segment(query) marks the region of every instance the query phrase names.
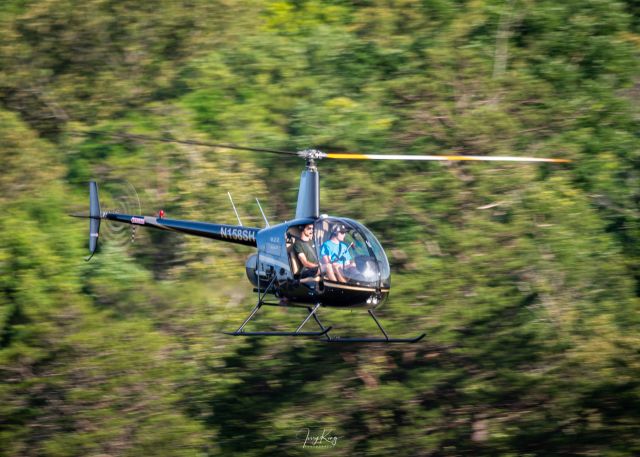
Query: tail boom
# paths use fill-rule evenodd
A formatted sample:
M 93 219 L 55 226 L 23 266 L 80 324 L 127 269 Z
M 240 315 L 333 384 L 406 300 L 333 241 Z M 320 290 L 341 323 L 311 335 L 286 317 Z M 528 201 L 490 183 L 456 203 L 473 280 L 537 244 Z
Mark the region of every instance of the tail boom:
M 213 239 L 253 247 L 257 246 L 256 236 L 261 229 L 257 228 L 238 225 L 217 224 L 204 222 L 168 219 L 161 217 L 122 214 L 107 211 L 101 212 L 98 194 L 98 184 L 93 180 L 89 183 L 90 197 L 90 209 L 89 214 L 71 214 L 72 217 L 89 218 L 89 248 L 90 254 L 86 261 L 90 260 L 97 250 L 101 220 L 107 220 L 120 223 L 125 223 L 134 226 L 143 226 Z
M 168 219 L 149 216 L 142 216 L 113 213 L 106 212 L 102 215 L 102 219 L 139 226 L 151 227 L 152 228 L 176 232 L 218 240 L 232 243 L 255 247 L 257 246 L 256 235 L 262 229 L 251 227 L 210 223 L 204 222 Z

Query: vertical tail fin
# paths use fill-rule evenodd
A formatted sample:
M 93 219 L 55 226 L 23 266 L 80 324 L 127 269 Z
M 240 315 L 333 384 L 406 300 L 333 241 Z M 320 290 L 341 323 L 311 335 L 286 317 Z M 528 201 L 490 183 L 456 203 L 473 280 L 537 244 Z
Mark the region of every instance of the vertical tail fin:
M 90 181 L 89 185 L 90 197 L 89 242 L 89 246 L 90 256 L 86 259 L 87 261 L 91 259 L 97 249 L 101 218 L 101 214 L 98 193 L 98 187 L 96 181 Z

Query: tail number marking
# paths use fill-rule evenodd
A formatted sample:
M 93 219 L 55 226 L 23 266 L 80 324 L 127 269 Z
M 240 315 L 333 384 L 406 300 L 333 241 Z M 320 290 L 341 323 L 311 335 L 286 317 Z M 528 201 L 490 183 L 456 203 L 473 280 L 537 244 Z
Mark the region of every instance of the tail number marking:
M 235 228 L 221 227 L 221 236 L 224 238 L 237 240 L 250 241 L 255 241 L 255 233 L 253 230 L 241 229 Z

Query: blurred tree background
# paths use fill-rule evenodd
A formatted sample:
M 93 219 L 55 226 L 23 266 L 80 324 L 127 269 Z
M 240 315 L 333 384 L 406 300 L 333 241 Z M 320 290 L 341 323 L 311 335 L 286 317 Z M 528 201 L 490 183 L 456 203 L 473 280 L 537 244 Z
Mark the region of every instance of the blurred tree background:
M 640 454 L 640 145 L 640 6 L 636 0 L 370 0 L 356 1 L 120 0 L 3 0 L 0 9 L 0 456 L 416 455 L 421 456 L 634 456 Z M 219 334 L 239 323 L 254 300 L 242 266 L 251 249 L 139 229 L 134 245 L 128 244 L 129 232 L 108 234 L 97 257 L 85 264 L 87 223 L 66 216 L 88 206 L 87 180 L 99 180 L 102 200 L 118 203 L 118 192 L 136 185 L 145 215 L 163 208 L 171 217 L 234 223 L 225 192 L 233 191 L 240 212 L 251 225 L 262 225 L 253 197 L 260 198 L 272 222 L 292 218 L 302 163 L 296 159 L 109 137 L 122 132 L 295 150 L 308 147 L 363 153 L 527 155 L 572 158 L 571 165 L 395 163 L 321 163 L 323 212 L 359 219 L 374 231 L 387 250 L 393 273 L 391 299 L 379 313 L 394 335 L 428 332 L 426 340 L 414 346 L 337 346 L 295 339 L 247 340 Z M 322 314 L 337 327 L 364 334 L 376 331 L 362 315 L 337 310 Z M 297 311 L 268 310 L 264 323 L 285 329 L 297 322 Z M 338 439 L 324 448 L 305 446 L 306 433 L 321 435 L 324 431 Z

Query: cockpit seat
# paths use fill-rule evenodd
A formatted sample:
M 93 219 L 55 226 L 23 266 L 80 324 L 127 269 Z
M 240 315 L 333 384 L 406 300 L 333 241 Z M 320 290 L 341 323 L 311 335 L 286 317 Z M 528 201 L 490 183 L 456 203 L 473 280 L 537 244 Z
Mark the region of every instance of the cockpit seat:
M 295 242 L 295 238 L 293 236 L 287 237 L 286 248 L 287 254 L 290 260 L 291 271 L 295 279 L 299 278 L 299 274 L 301 270 L 302 265 L 297 257 L 293 248 Z
M 320 276 L 318 275 L 314 277 L 308 277 L 300 279 L 300 273 L 303 267 L 294 250 L 294 244 L 297 242 L 301 242 L 299 230 L 295 227 L 290 227 L 287 233 L 286 242 L 286 250 L 290 262 L 292 275 L 295 279 L 299 279 L 300 283 L 305 284 L 316 283 L 320 281 Z

